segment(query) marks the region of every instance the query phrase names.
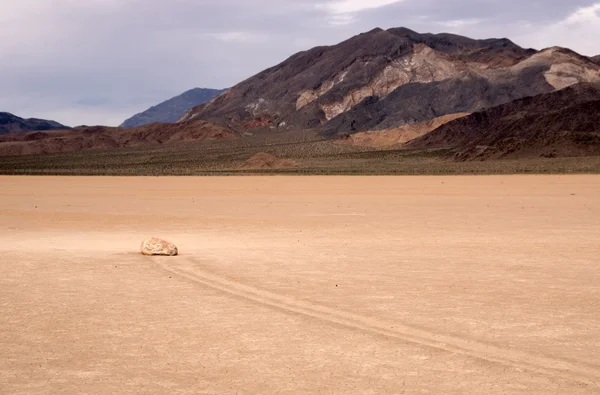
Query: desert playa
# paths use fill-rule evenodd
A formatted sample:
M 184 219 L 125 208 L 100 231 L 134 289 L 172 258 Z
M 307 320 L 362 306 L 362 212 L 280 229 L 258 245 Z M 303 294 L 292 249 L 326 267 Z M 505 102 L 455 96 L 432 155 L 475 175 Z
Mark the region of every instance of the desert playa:
M 0 177 L 0 394 L 207 394 L 228 393 L 297 394 L 301 393 L 376 394 L 585 394 L 600 392 L 600 176 L 569 176 L 391 177 Z M 144 257 L 138 252 L 142 239 L 153 235 L 176 243 L 181 255 L 174 257 Z

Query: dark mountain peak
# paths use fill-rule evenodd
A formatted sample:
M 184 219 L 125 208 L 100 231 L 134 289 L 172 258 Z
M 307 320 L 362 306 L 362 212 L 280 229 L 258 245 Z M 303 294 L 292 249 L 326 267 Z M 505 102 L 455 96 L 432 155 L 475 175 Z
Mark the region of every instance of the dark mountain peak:
M 69 127 L 61 124 L 54 121 L 34 118 L 26 119 L 17 116 L 7 112 L 0 112 L 0 134 L 1 134 L 36 131 L 70 129 Z
M 139 113 L 128 119 L 120 127 L 132 127 L 150 124 L 158 122 L 165 123 L 173 123 L 180 119 L 187 111 L 196 106 L 204 103 L 212 99 L 226 90 L 221 90 L 202 88 L 193 88 L 180 95 L 154 106 L 143 112 Z
M 418 33 L 412 30 L 405 27 L 399 27 L 397 28 L 391 28 L 387 30 L 387 32 L 400 37 L 410 37 L 408 38 L 417 37 L 423 37 Z
M 361 35 L 372 35 L 380 33 L 384 31 L 382 28 L 377 27 L 365 33 L 361 33 Z
M 515 49 L 520 49 L 522 48 L 507 38 L 493 38 L 478 40 L 450 33 L 419 33 L 404 27 L 388 29 L 388 32 L 399 37 L 407 38 L 416 43 L 422 43 L 434 49 L 445 52 L 455 52 L 466 49 L 474 50 L 483 48 L 492 49 L 506 48 Z
M 487 46 L 495 48 L 521 48 L 521 47 L 514 43 L 514 42 L 507 38 L 492 38 L 490 39 L 480 40 L 480 43 L 484 45 L 482 46 Z
M 0 112 L 0 124 L 6 124 L 10 122 L 13 122 L 24 121 L 24 119 L 13 114 L 6 112 Z
M 224 92 L 225 90 L 218 89 L 202 88 L 196 87 L 182 93 L 181 96 L 188 98 L 192 98 L 198 95 L 209 94 L 213 94 L 216 92 Z

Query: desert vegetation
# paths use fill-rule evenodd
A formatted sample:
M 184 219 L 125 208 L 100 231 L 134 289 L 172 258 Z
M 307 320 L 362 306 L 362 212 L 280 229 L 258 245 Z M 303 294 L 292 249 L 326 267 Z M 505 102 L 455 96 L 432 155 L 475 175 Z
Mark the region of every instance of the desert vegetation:
M 600 173 L 600 157 L 546 158 L 513 159 L 480 161 L 455 161 L 447 159 L 448 154 L 445 150 L 399 149 L 387 150 L 341 144 L 337 141 L 323 138 L 317 132 L 306 132 L 270 133 L 233 139 L 131 147 L 114 150 L 91 150 L 50 154 L 0 157 L 0 173 L 19 175 L 33 174 L 64 175 L 213 175 L 238 174 L 450 174 L 571 173 Z M 258 153 L 265 153 L 283 160 L 293 161 L 294 166 L 248 166 L 248 161 Z

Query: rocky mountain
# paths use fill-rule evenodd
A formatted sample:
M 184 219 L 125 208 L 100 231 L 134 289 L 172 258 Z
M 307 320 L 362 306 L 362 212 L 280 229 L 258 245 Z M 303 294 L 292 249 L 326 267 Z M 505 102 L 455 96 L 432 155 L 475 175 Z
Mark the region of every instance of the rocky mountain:
M 177 123 L 153 123 L 129 128 L 83 127 L 69 131 L 47 131 L 0 136 L 0 155 L 61 152 L 89 149 L 108 149 L 144 145 L 152 146 L 201 140 L 237 138 L 242 144 L 265 141 L 294 145 L 290 150 L 301 150 L 300 145 L 326 141 L 327 149 L 319 145 L 318 152 L 352 152 L 359 150 L 407 147 L 417 150 L 446 150 L 448 157 L 459 160 L 581 155 L 600 155 L 600 112 L 598 92 L 600 81 L 600 65 L 597 58 L 588 58 L 565 48 L 553 47 L 539 51 L 522 48 L 506 38 L 477 40 L 452 34 L 420 34 L 405 28 L 377 29 L 361 34 L 334 46 L 317 47 L 300 53 L 242 82 L 219 95 L 220 91 L 192 90 L 157 106 L 125 122 L 125 127 L 158 119 L 171 122 L 183 114 Z M 210 95 L 217 96 L 191 109 L 193 100 L 207 100 Z M 272 158 L 260 156 L 257 162 L 279 163 Z M 233 145 L 221 146 L 229 155 Z
M 68 152 L 92 149 L 102 149 L 107 150 L 126 147 L 149 146 L 159 146 L 165 144 L 207 140 L 226 139 L 234 136 L 234 132 L 226 128 L 201 120 L 174 124 L 163 124 L 157 123 L 131 128 L 120 128 L 99 126 L 74 128 L 70 130 L 58 130 L 8 134 L 0 136 L 0 156 Z
M 525 97 L 551 92 L 579 82 L 600 81 L 600 66 L 588 58 L 566 49 L 556 47 L 538 51 L 522 48 L 507 39 L 493 39 L 477 40 L 450 34 L 420 34 L 405 28 L 396 28 L 387 30 L 377 29 L 361 34 L 334 46 L 318 47 L 294 55 L 282 63 L 266 70 L 242 82 L 218 97 L 189 111 L 181 120 L 204 119 L 214 121 L 238 130 L 261 128 L 266 129 L 297 129 L 316 128 L 330 136 L 374 130 L 385 130 L 407 124 L 424 122 L 450 114 L 475 112 Z
M 479 160 L 503 158 L 552 157 L 600 155 L 600 84 L 580 83 L 561 90 L 532 97 L 528 97 L 482 111 L 447 123 L 427 134 L 410 142 L 407 147 L 417 149 L 447 149 L 451 158 L 461 160 Z
M 348 134 L 341 136 L 338 142 L 356 146 L 391 149 L 394 148 L 399 148 L 409 142 L 434 130 L 447 123 L 470 114 L 466 113 L 456 113 L 438 117 L 428 121 L 418 123 L 406 124 L 396 127 L 388 129 L 367 131 Z
M 597 63 L 599 63 L 600 65 L 600 55 L 598 55 L 591 58 L 591 59 Z
M 0 112 L 0 135 L 5 134 L 12 133 L 47 130 L 68 129 L 70 128 L 54 121 L 33 118 L 25 119 L 6 112 Z
M 168 100 L 150 108 L 143 112 L 137 114 L 123 122 L 120 127 L 134 127 L 158 122 L 163 123 L 173 123 L 180 119 L 187 111 L 194 107 L 210 100 L 224 92 L 225 90 L 198 88 L 194 88 Z

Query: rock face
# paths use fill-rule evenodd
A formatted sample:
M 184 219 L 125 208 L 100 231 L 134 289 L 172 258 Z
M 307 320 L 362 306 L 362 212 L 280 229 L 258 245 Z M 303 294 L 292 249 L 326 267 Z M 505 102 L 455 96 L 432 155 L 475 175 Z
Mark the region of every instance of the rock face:
M 143 241 L 141 247 L 141 254 L 149 256 L 174 256 L 178 255 L 178 251 L 177 247 L 173 244 L 164 240 L 152 237 Z
M 143 112 L 137 114 L 123 122 L 121 126 L 127 128 L 145 125 L 158 122 L 163 123 L 173 123 L 180 119 L 187 111 L 194 107 L 210 100 L 224 92 L 224 90 L 199 88 L 194 88 L 168 100 L 150 108 Z
M 269 130 L 291 129 L 296 130 L 317 128 L 327 136 L 336 136 L 366 131 L 391 129 L 405 124 L 425 122 L 449 114 L 476 112 L 521 98 L 551 92 L 577 83 L 600 81 L 600 65 L 590 59 L 567 49 L 554 47 L 539 51 L 522 48 L 507 39 L 476 40 L 451 34 L 420 34 L 405 28 L 396 28 L 387 30 L 377 29 L 361 34 L 334 46 L 318 47 L 294 55 L 282 63 L 266 70 L 240 83 L 218 97 L 189 111 L 181 120 L 200 119 L 210 120 L 238 130 L 258 128 Z
M 407 147 L 418 149 L 443 149 L 450 150 L 448 156 L 457 160 L 481 160 L 505 158 L 558 157 L 595 156 L 600 154 L 600 84 L 580 83 L 558 91 L 518 100 L 482 111 L 447 123 L 427 134 L 410 142 Z
M 54 121 L 33 118 L 29 119 L 25 119 L 6 112 L 0 112 L 0 135 L 4 134 L 13 133 L 37 131 L 58 130 L 65 130 L 70 128 Z

